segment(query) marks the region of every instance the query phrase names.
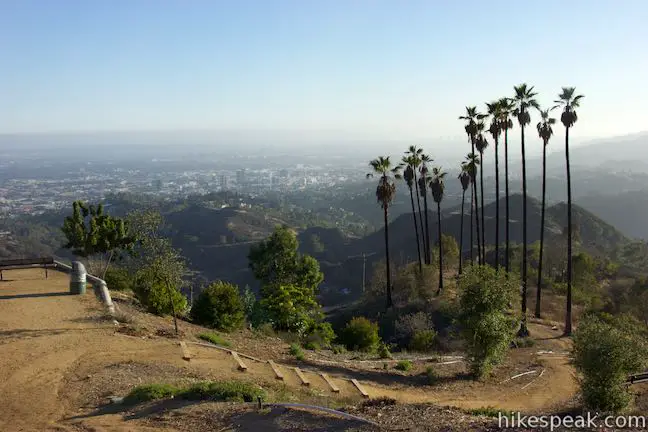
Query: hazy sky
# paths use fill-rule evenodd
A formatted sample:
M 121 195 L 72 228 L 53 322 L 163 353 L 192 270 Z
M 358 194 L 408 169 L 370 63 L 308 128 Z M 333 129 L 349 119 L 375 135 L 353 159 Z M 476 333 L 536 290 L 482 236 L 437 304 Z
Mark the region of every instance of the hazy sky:
M 550 104 L 563 85 L 574 85 L 586 96 L 575 135 L 585 137 L 606 136 L 648 129 L 648 83 L 648 3 L 644 0 L 445 1 L 275 0 L 110 0 L 0 0 L 0 133 L 90 130 L 172 129 L 269 129 L 332 130 L 342 133 L 405 138 L 463 136 L 463 128 L 457 118 L 468 104 L 477 104 L 512 93 L 512 86 L 525 81 L 536 86 L 542 104 Z

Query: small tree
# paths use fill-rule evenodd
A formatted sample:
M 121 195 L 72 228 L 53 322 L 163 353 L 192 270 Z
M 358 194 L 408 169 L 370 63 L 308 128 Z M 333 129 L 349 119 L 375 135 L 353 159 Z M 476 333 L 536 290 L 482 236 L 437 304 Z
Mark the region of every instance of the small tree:
M 378 332 L 378 324 L 371 321 L 364 317 L 353 317 L 347 324 L 342 333 L 342 338 L 345 345 L 349 350 L 358 350 L 368 352 L 373 352 L 377 349 L 380 342 L 380 338 Z
M 271 286 L 263 286 L 263 294 L 261 304 L 267 315 L 275 330 L 279 330 L 295 332 L 302 335 L 312 323 L 320 320 L 321 316 L 319 304 L 316 301 L 314 292 L 306 288 L 291 284 Z
M 89 259 L 98 258 L 100 264 L 97 272 L 103 279 L 115 254 L 123 250 L 129 250 L 134 242 L 135 238 L 129 235 L 128 227 L 124 220 L 104 213 L 104 208 L 102 204 L 96 206 L 87 204 L 80 200 L 73 202 L 73 214 L 65 218 L 62 230 L 67 240 L 64 247 L 71 250 L 75 255 Z
M 224 331 L 230 331 L 239 328 L 243 323 L 245 319 L 245 307 L 237 286 L 232 284 L 220 281 L 216 281 L 204 289 L 197 298 L 191 310 L 191 316 L 196 323 Z
M 442 234 L 441 237 L 442 241 L 443 259 L 443 270 L 448 271 L 454 269 L 458 265 L 459 261 L 459 246 L 457 242 L 454 237 L 450 235 Z M 438 245 L 438 241 L 434 252 L 437 257 L 439 252 Z
M 617 412 L 622 410 L 629 404 L 631 397 L 624 384 L 629 374 L 640 371 L 646 366 L 648 353 L 645 340 L 638 336 L 637 329 L 628 328 L 632 321 L 625 317 L 601 317 L 593 315 L 588 315 L 582 319 L 574 335 L 573 353 L 575 366 L 582 375 L 581 384 L 581 390 L 585 403 L 589 408 L 607 412 Z
M 476 377 L 481 378 L 491 371 L 493 367 L 502 361 L 514 336 L 516 320 L 506 314 L 507 307 L 513 299 L 519 286 L 519 280 L 513 275 L 508 275 L 504 272 L 498 272 L 490 266 L 472 266 L 462 274 L 459 280 L 460 294 L 460 306 L 461 310 L 459 318 L 465 340 L 471 359 L 471 368 Z

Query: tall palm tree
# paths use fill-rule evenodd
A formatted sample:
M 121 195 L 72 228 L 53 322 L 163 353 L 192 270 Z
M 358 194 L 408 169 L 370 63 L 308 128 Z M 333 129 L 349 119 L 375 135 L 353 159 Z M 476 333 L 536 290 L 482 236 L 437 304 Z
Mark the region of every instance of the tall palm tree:
M 536 297 L 535 315 L 536 319 L 541 317 L 541 300 L 542 278 L 543 257 L 545 218 L 546 188 L 546 149 L 549 141 L 553 133 L 552 125 L 557 121 L 550 117 L 550 112 L 556 107 L 545 110 L 540 110 L 541 121 L 537 123 L 537 129 L 539 137 L 543 140 L 542 173 L 542 193 L 541 216 L 541 223 L 540 244 L 538 270 L 538 277 Z
M 424 210 L 425 214 L 424 229 L 424 240 L 425 262 L 427 265 L 431 264 L 431 257 L 429 233 L 428 201 L 427 200 L 427 187 L 429 183 L 428 172 L 428 164 L 433 161 L 427 154 L 421 154 L 420 176 L 418 182 L 419 190 L 424 199 Z
M 515 94 L 513 99 L 515 104 L 514 114 L 517 118 L 521 129 L 522 174 L 523 202 L 523 245 L 522 268 L 522 323 L 518 334 L 522 337 L 528 336 L 529 334 L 526 322 L 527 302 L 527 287 L 528 283 L 527 278 L 528 262 L 527 251 L 528 247 L 527 242 L 527 192 L 526 169 L 525 134 L 525 126 L 530 123 L 530 119 L 529 108 L 538 107 L 538 103 L 535 99 L 536 94 L 533 86 L 529 87 L 524 83 L 514 88 Z
M 483 264 L 486 264 L 486 256 L 485 247 L 486 241 L 485 237 L 486 233 L 485 224 L 484 182 L 483 155 L 485 150 L 488 146 L 488 142 L 484 135 L 485 126 L 484 122 L 480 120 L 477 124 L 477 134 L 475 138 L 475 146 L 480 155 L 480 163 L 482 167 L 480 171 L 480 183 L 481 205 L 482 229 L 481 242 L 482 240 L 482 260 Z
M 376 190 L 376 197 L 383 210 L 384 216 L 385 257 L 386 259 L 386 284 L 387 308 L 393 307 L 391 276 L 391 271 L 389 251 L 388 210 L 395 196 L 396 188 L 394 180 L 401 178 L 400 170 L 400 166 L 393 167 L 389 157 L 381 156 L 369 162 L 372 172 L 367 174 L 367 178 L 371 178 L 375 175 L 379 176 L 379 181 Z
M 581 95 L 575 95 L 575 87 L 563 87 L 559 99 L 555 102 L 562 108 L 561 121 L 565 127 L 565 153 L 566 161 L 567 183 L 568 202 L 567 206 L 568 210 L 568 219 L 567 226 L 568 232 L 567 275 L 568 281 L 566 313 L 565 332 L 566 335 L 571 335 L 572 329 L 572 236 L 573 232 L 572 219 L 572 207 L 571 184 L 569 148 L 569 129 L 574 126 L 577 120 L 577 114 L 575 109 L 580 107 L 580 100 L 585 96 Z
M 414 156 L 410 155 L 402 158 L 403 165 L 405 166 L 403 177 L 408 187 L 410 195 L 414 225 L 419 267 L 419 272 L 422 272 L 422 264 L 420 240 L 417 217 L 414 202 L 414 189 L 413 187 L 415 174 L 414 165 L 415 165 Z
M 505 251 L 505 269 L 508 275 L 510 271 L 510 217 L 509 194 L 509 175 L 508 164 L 509 160 L 508 155 L 508 131 L 513 128 L 513 122 L 511 116 L 515 107 L 515 104 L 513 100 L 509 98 L 501 98 L 499 101 L 501 105 L 501 115 L 502 119 L 501 126 L 504 133 L 504 137 L 505 179 L 505 217 L 506 221 L 505 230 L 505 240 L 506 244 Z
M 470 186 L 470 175 L 467 170 L 468 169 L 464 161 L 461 165 L 461 171 L 458 177 L 460 181 L 462 188 L 462 204 L 461 211 L 460 234 L 460 243 L 459 266 L 459 275 L 463 274 L 462 273 L 463 255 L 463 251 L 464 217 L 465 196 L 467 188 Z
M 495 221 L 495 268 L 499 271 L 500 262 L 499 257 L 499 210 L 500 206 L 499 191 L 499 156 L 498 151 L 499 137 L 502 131 L 502 106 L 499 100 L 487 104 L 488 114 L 491 118 L 491 123 L 489 127 L 489 131 L 493 138 L 495 150 L 495 185 L 496 193 L 495 200 L 496 204 L 495 208 L 496 212 Z
M 466 107 L 466 115 L 458 117 L 461 120 L 465 120 L 466 122 L 464 129 L 471 144 L 471 154 L 475 154 L 475 141 L 477 133 L 477 122 L 485 117 L 484 115 L 477 112 L 477 108 L 475 106 L 471 107 Z M 478 254 L 478 263 L 482 263 L 480 242 L 479 214 L 478 209 L 478 202 L 477 185 L 473 177 L 473 192 L 472 190 L 473 197 L 471 201 L 471 214 L 473 205 L 477 211 L 475 213 L 475 219 L 477 232 Z M 471 254 L 472 254 L 473 243 L 471 238 Z M 472 224 L 472 214 L 471 216 L 471 226 Z M 472 227 L 471 229 L 471 236 L 472 238 Z
M 422 243 L 424 238 L 423 227 L 423 221 L 421 207 L 419 190 L 417 178 L 417 172 L 422 162 L 421 158 L 423 153 L 423 149 L 417 147 L 412 145 L 405 154 L 411 156 L 413 164 L 412 167 L 414 170 L 413 184 L 414 183 L 417 208 L 418 212 L 418 220 L 420 224 L 420 242 Z
M 471 231 L 470 235 L 471 241 L 471 262 L 473 258 L 473 243 L 472 239 L 473 235 L 473 217 L 472 219 L 473 208 L 475 208 L 477 217 L 475 218 L 477 223 L 476 230 L 478 237 L 478 244 L 479 242 L 479 233 L 478 214 L 478 210 L 475 205 L 477 201 L 475 192 L 476 190 L 476 179 L 478 168 L 479 163 L 479 159 L 475 153 L 469 153 L 466 157 L 466 161 L 464 164 L 470 177 L 470 181 L 472 185 L 471 194 L 474 199 L 471 199 Z M 481 254 L 479 246 L 478 249 L 478 263 L 481 264 Z
M 437 205 L 437 223 L 438 233 L 439 255 L 439 284 L 437 294 L 440 293 L 443 288 L 443 254 L 442 239 L 441 216 L 440 204 L 443 198 L 444 190 L 444 178 L 447 173 L 442 171 L 441 167 L 434 167 L 432 172 L 433 176 L 430 183 L 430 186 L 433 198 Z

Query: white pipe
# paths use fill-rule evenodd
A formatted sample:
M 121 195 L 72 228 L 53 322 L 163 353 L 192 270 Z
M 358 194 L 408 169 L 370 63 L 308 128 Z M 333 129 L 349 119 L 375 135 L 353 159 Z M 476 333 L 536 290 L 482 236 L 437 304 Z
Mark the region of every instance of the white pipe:
M 115 314 L 115 307 L 106 283 L 105 281 L 95 276 L 86 273 L 86 279 L 92 282 L 95 295 L 100 299 L 107 309 L 109 314 L 112 316 Z M 67 272 L 72 272 L 72 267 L 68 265 L 58 261 L 54 261 L 54 262 L 58 269 L 59 267 Z
M 339 416 L 349 420 L 357 421 L 369 424 L 376 427 L 383 428 L 380 424 L 374 422 L 357 416 L 340 411 L 324 407 L 304 404 L 294 403 L 273 403 L 271 404 L 263 404 L 266 406 L 274 406 L 290 408 L 299 408 L 320 411 L 331 414 Z

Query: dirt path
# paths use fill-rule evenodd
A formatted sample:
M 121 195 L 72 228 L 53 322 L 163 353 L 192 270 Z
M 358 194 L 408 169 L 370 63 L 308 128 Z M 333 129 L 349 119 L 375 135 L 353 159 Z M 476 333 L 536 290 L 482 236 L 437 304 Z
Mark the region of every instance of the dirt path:
M 177 342 L 166 338 L 145 339 L 118 334 L 112 320 L 106 320 L 102 309 L 91 292 L 84 296 L 68 296 L 68 275 L 52 271 L 47 281 L 40 270 L 18 270 L 5 273 L 5 281 L 0 284 L 0 431 L 24 431 L 47 430 L 143 431 L 152 430 L 140 422 L 125 421 L 122 415 L 106 413 L 96 416 L 96 408 L 105 404 L 108 394 L 123 395 L 132 385 L 175 380 L 177 384 L 199 379 L 246 379 L 265 385 L 278 385 L 269 365 L 248 361 L 248 373 L 240 373 L 230 354 L 213 349 L 191 346 L 195 358 L 189 362 L 183 361 Z M 546 369 L 542 377 L 530 376 L 503 384 L 455 380 L 442 385 L 421 387 L 419 377 L 409 377 L 311 364 L 311 368 L 329 373 L 341 390 L 340 397 L 360 397 L 348 378 L 357 378 L 372 397 L 388 396 L 403 402 L 428 402 L 467 408 L 491 406 L 507 410 L 538 411 L 570 399 L 576 391 L 572 371 L 565 358 L 548 358 L 537 359 L 536 369 Z M 557 338 L 558 333 L 545 326 L 532 324 L 531 333 L 539 339 L 535 347 L 512 351 L 510 367 L 502 372 L 506 377 L 520 372 L 520 368 L 528 368 L 529 360 L 539 350 L 565 351 L 568 347 L 567 341 Z M 334 397 L 325 381 L 316 373 L 306 372 L 312 382 L 310 391 Z M 296 375 L 284 366 L 287 388 L 302 388 Z M 521 388 L 535 379 L 528 387 Z

